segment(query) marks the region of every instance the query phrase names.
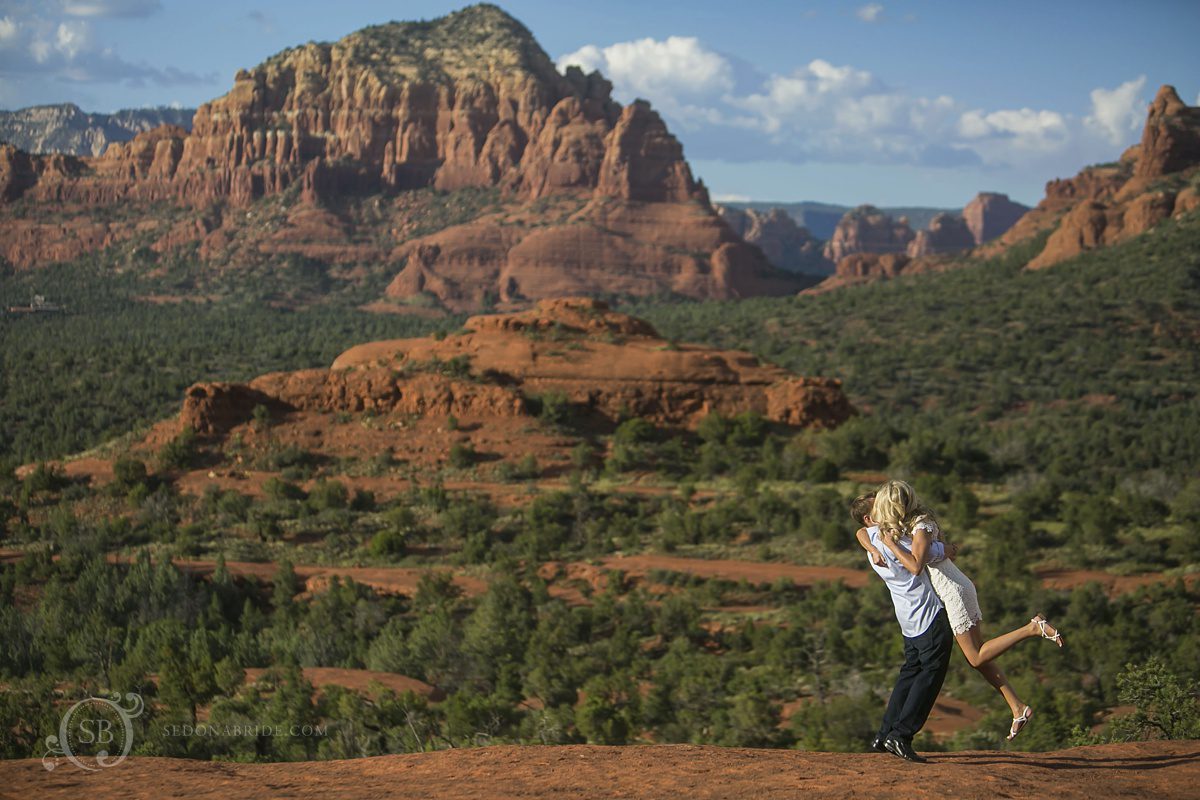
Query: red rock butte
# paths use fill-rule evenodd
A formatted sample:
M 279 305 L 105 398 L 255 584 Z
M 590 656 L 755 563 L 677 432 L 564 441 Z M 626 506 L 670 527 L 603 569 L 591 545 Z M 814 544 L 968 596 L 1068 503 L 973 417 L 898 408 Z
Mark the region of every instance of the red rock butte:
M 713 412 L 728 416 L 754 411 L 771 421 L 796 427 L 834 427 L 854 413 L 837 379 L 800 377 L 742 351 L 724 351 L 663 340 L 647 322 L 611 310 L 605 302 L 584 297 L 542 301 L 535 309 L 520 313 L 471 317 L 461 333 L 440 338 L 419 338 L 374 342 L 353 347 L 338 357 L 330 368 L 268 374 L 246 384 L 208 383 L 193 385 L 186 393 L 180 423 L 206 435 L 220 435 L 249 420 L 258 404 L 279 415 L 292 411 L 400 413 L 418 415 L 451 415 L 475 418 L 524 416 L 530 412 L 530 397 L 557 394 L 583 412 L 610 424 L 630 414 L 665 426 L 691 427 Z
M 333 43 L 312 43 L 285 50 L 252 69 L 238 71 L 232 90 L 197 109 L 191 132 L 165 125 L 109 147 L 102 158 L 28 154 L 9 146 L 0 147 L 0 253 L 20 269 L 42 265 L 145 236 L 158 252 L 197 242 L 201 259 L 228 262 L 232 244 L 247 237 L 247 209 L 263 198 L 282 194 L 302 207 L 339 206 L 318 222 L 324 259 L 380 262 L 397 274 L 387 293 L 395 299 L 428 294 L 453 310 L 479 308 L 486 300 L 517 304 L 568 293 L 641 295 L 671 293 L 702 299 L 794 292 L 796 279 L 771 267 L 758 249 L 745 243 L 711 208 L 704 184 L 694 180 L 679 143 L 645 101 L 623 107 L 611 98 L 611 84 L 596 72 L 586 75 L 576 66 L 561 74 L 522 24 L 492 5 L 476 5 L 429 22 L 384 24 L 363 29 Z M 345 198 L 392 198 L 423 187 L 447 191 L 497 189 L 505 209 L 459 224 L 435 225 L 433 232 L 388 217 L 392 206 L 373 205 L 376 214 L 346 212 Z M 297 209 L 281 225 L 295 227 L 291 240 L 310 234 L 312 218 Z M 260 257 L 279 245 L 272 240 L 238 251 L 240 259 Z M 101 213 L 116 204 L 140 210 L 132 216 Z M 11 211 L 16 199 L 48 215 Z

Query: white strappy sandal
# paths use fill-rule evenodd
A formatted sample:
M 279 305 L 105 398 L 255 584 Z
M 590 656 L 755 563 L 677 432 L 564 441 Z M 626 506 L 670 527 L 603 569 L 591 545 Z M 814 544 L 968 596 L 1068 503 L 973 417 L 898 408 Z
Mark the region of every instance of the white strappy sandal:
M 1054 635 L 1049 635 L 1046 630 L 1048 621 L 1039 615 L 1031 619 L 1038 627 L 1042 637 L 1055 642 L 1060 648 L 1064 646 L 1064 641 L 1061 632 L 1057 630 Z
M 1032 709 L 1026 704 L 1020 716 L 1014 718 L 1010 730 L 1007 740 L 1012 742 L 1032 717 Z

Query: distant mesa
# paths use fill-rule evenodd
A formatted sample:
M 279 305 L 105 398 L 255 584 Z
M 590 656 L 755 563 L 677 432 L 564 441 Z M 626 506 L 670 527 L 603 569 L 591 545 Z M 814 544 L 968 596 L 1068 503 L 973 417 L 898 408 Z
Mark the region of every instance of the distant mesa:
M 976 247 L 1005 233 L 1029 211 L 1028 207 L 1012 201 L 1004 194 L 983 192 L 970 201 L 960 214 L 941 212 L 933 216 L 926 228 L 914 232 L 904 217 L 897 219 L 873 206 L 861 206 L 847 213 L 838 224 L 833 237 L 825 246 L 825 255 L 836 262 L 834 273 L 823 282 L 803 293 L 816 294 L 847 286 L 919 272 L 940 271 L 955 266 L 952 257 L 964 255 Z
M 1006 194 L 981 192 L 963 210 L 962 217 L 972 237 L 974 245 L 978 246 L 1001 236 L 1010 229 L 1030 210 L 1028 206 L 1010 200 Z
M 965 219 L 961 216 L 943 213 L 932 220 L 928 228 L 917 232 L 906 248 L 906 254 L 911 258 L 940 253 L 959 252 L 970 249 L 977 243 L 974 235 Z
M 198 255 L 210 261 L 263 259 L 306 237 L 314 218 L 297 210 L 279 225 L 296 227 L 300 237 L 245 222 L 253 213 L 232 213 L 274 196 L 328 213 L 317 221 L 316 242 L 298 254 L 334 263 L 393 265 L 392 299 L 426 298 L 456 311 L 528 303 L 557 294 L 675 294 L 699 299 L 791 293 L 800 285 L 790 273 L 772 268 L 758 248 L 746 244 L 710 207 L 705 186 L 694 179 L 679 144 L 655 111 L 642 101 L 623 107 L 611 98 L 611 84 L 599 74 L 569 68 L 563 76 L 522 24 L 493 5 L 477 5 L 429 22 L 391 23 L 365 28 L 331 44 L 311 43 L 283 51 L 253 69 L 239 71 L 230 92 L 197 108 L 190 130 L 167 125 L 108 146 L 103 158 L 32 154 L 10 147 L 0 151 L 0 199 L 53 206 L 64 219 L 42 224 L 35 215 L 0 214 L 0 254 L 19 268 L 34 267 L 149 235 L 157 252 L 198 242 Z M 498 190 L 500 201 L 468 222 L 402 218 L 404 193 L 425 188 L 449 192 Z M 144 209 L 137 221 L 97 213 L 114 204 Z M 171 223 L 154 209 L 175 206 L 192 215 Z
M 832 273 L 834 265 L 822 252 L 822 243 L 808 229 L 797 224 L 794 217 L 783 208 L 757 209 L 720 205 L 715 208 L 725 222 L 748 243 L 757 246 L 773 266 L 793 272 L 815 275 L 827 275 Z
M 915 235 L 904 216 L 896 220 L 873 205 L 862 205 L 844 215 L 824 249 L 825 257 L 836 264 L 848 256 L 860 253 L 904 253 Z
M 348 349 L 329 368 L 265 375 L 247 384 L 198 384 L 187 390 L 179 424 L 209 436 L 221 436 L 250 421 L 257 405 L 282 418 L 293 413 L 363 413 L 438 416 L 485 420 L 529 416 L 534 412 L 529 398 L 560 395 L 586 419 L 608 426 L 632 414 L 663 426 L 693 427 L 711 413 L 733 416 L 751 410 L 774 422 L 797 427 L 828 428 L 842 423 L 853 413 L 837 379 L 801 377 L 760 361 L 749 353 L 667 342 L 647 322 L 611 310 L 603 301 L 586 298 L 544 300 L 528 312 L 470 317 L 461 333 L 449 336 L 372 342 Z

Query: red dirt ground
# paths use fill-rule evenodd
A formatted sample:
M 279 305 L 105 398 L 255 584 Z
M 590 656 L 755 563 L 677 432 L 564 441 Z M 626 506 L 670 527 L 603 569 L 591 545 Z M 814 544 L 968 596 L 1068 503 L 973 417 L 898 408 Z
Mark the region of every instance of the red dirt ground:
M 686 745 L 624 746 L 499 746 L 352 760 L 277 764 L 238 764 L 141 757 L 93 774 L 64 763 L 49 774 L 38 759 L 0 761 L 0 798 L 148 800 L 164 797 L 213 798 L 301 798 L 351 800 L 370 798 L 437 798 L 441 800 L 520 798 L 593 798 L 770 800 L 824 798 L 945 798 L 1048 797 L 1090 800 L 1101 798 L 1195 798 L 1200 778 L 1200 741 L 1095 746 L 1048 753 L 965 752 L 934 754 L 929 765 L 910 764 L 885 754 L 835 754 Z
M 859 588 L 867 585 L 869 577 L 866 571 L 835 567 L 801 566 L 781 563 L 723 559 L 712 560 L 649 554 L 623 556 L 611 556 L 601 560 L 606 568 L 623 570 L 628 575 L 643 576 L 652 570 L 683 572 L 707 578 L 719 578 L 736 581 L 744 579 L 752 584 L 771 583 L 781 578 L 789 579 L 799 586 L 812 586 L 818 583 L 842 580 L 848 587 Z
M 1111 597 L 1130 592 L 1143 587 L 1157 583 L 1172 583 L 1176 578 L 1156 573 L 1149 573 L 1119 576 L 1096 570 L 1042 570 L 1037 573 L 1044 586 L 1051 589 L 1070 590 L 1092 582 L 1099 583 L 1106 594 Z M 1181 577 L 1189 587 L 1200 583 L 1200 574 L 1192 574 Z
M 306 667 L 302 669 L 304 678 L 318 690 L 324 686 L 334 685 L 368 694 L 371 682 L 376 682 L 399 694 L 410 691 L 427 698 L 440 699 L 440 692 L 434 687 L 417 679 L 394 673 L 366 670 L 323 667 Z M 246 683 L 254 683 L 268 670 L 260 668 L 245 669 Z

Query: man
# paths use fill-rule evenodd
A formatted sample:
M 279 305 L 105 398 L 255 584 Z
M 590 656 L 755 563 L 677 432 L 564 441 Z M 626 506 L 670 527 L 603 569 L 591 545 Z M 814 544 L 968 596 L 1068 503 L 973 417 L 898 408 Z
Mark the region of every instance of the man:
M 885 547 L 878 527 L 873 524 L 868 512 L 874 496 L 864 495 L 851 503 L 851 514 L 864 526 L 869 548 L 871 566 L 888 587 L 904 640 L 905 660 L 888 703 L 879 732 L 871 744 L 873 751 L 887 752 L 909 761 L 922 763 L 928 760 L 916 753 L 911 740 L 924 725 L 943 684 L 954 640 L 945 609 L 932 587 L 927 571 L 914 575 L 905 569 L 890 548 L 911 549 L 905 542 L 890 542 Z M 942 561 L 947 555 L 942 542 L 932 542 L 928 562 Z

